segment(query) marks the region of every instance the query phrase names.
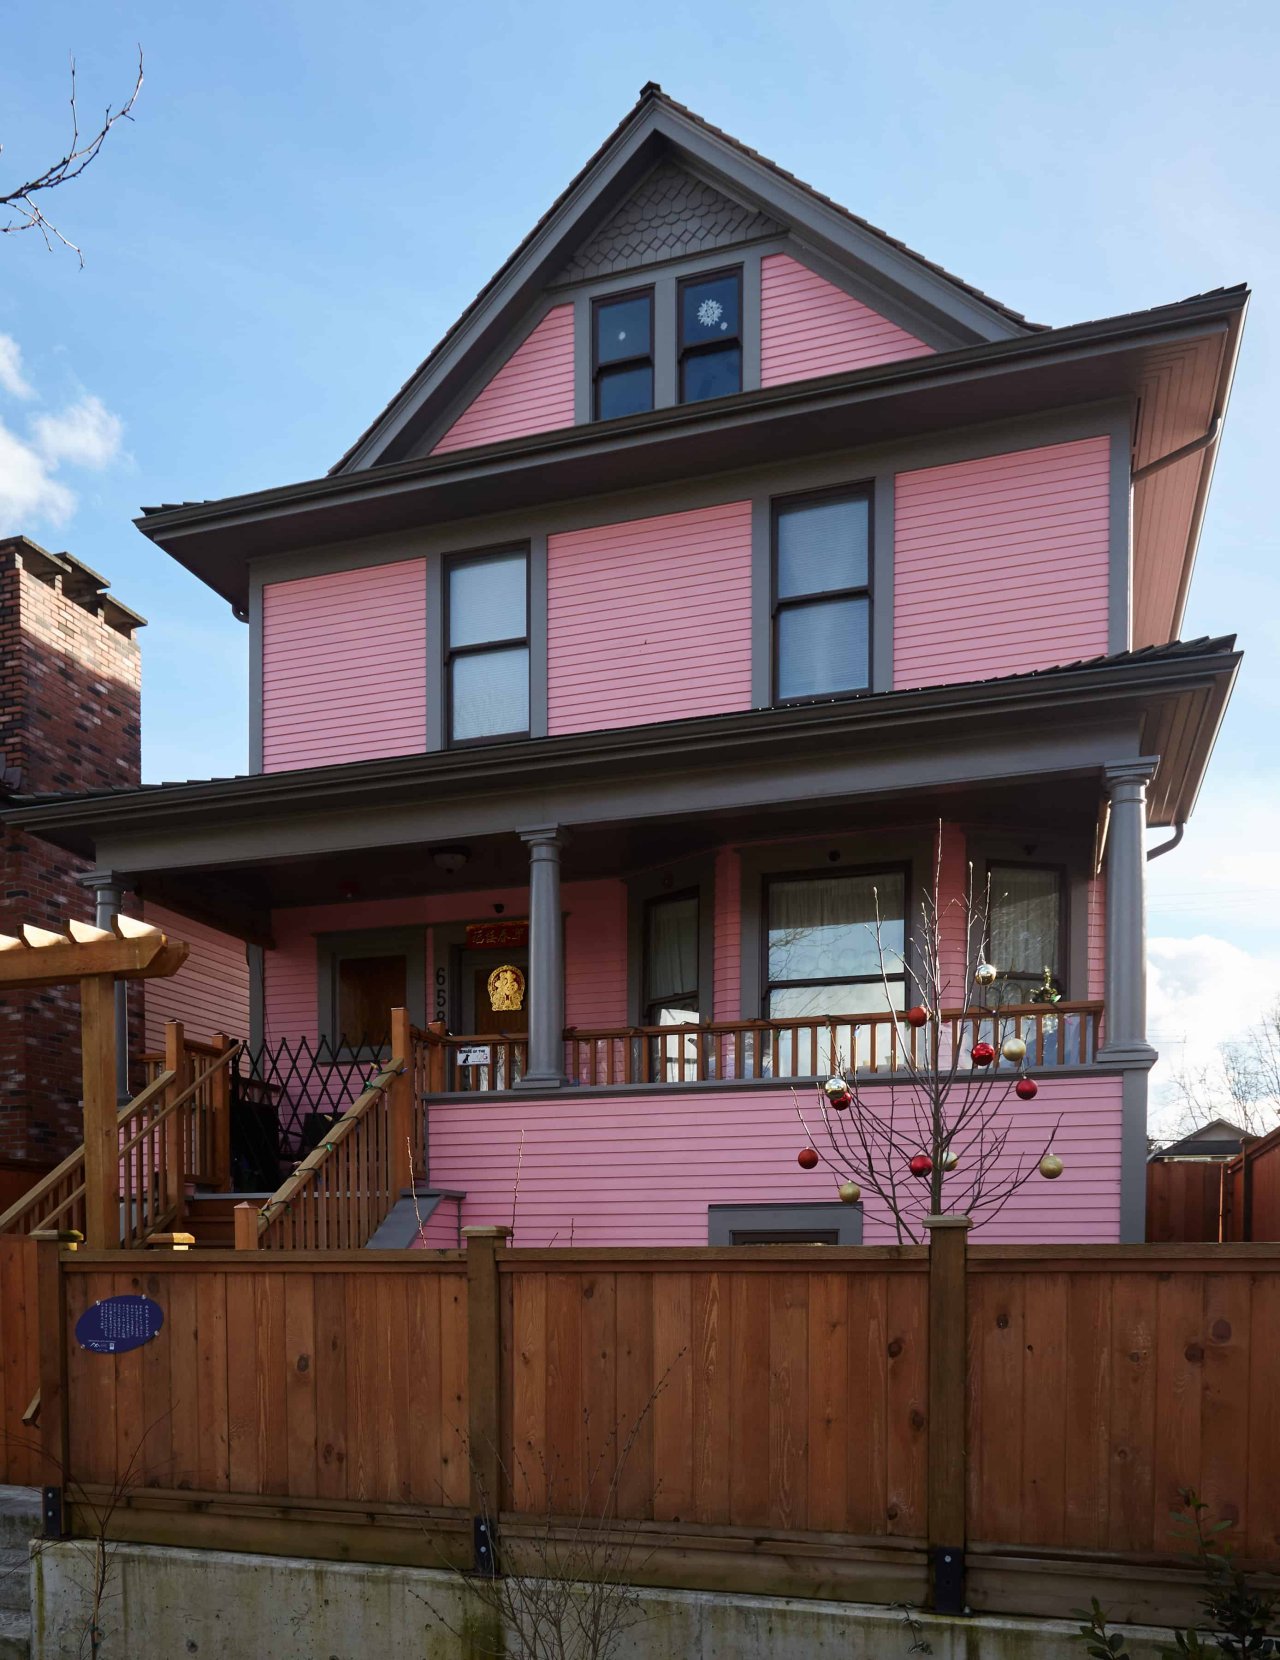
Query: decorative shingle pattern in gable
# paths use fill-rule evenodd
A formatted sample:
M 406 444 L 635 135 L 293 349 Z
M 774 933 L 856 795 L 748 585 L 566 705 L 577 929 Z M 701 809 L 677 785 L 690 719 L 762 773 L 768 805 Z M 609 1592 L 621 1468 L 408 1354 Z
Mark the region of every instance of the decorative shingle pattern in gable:
M 673 258 L 740 244 L 756 238 L 776 234 L 784 228 L 767 214 L 734 201 L 670 159 L 659 164 L 626 201 L 565 267 L 560 280 L 568 282 L 592 279 Z

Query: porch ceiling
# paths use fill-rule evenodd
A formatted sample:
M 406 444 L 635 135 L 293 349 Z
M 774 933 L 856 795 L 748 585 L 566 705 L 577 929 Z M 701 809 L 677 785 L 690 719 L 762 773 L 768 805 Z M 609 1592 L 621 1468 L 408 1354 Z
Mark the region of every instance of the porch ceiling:
M 568 882 L 620 877 L 705 854 L 724 846 L 777 841 L 835 839 L 861 831 L 919 831 L 937 816 L 972 827 L 1018 833 L 1033 852 L 1037 836 L 1091 835 L 1097 824 L 1101 796 L 1096 778 L 1076 776 L 973 788 L 950 787 L 896 797 L 779 804 L 762 808 L 676 816 L 653 821 L 576 826 L 562 854 L 562 876 Z M 129 881 L 141 897 L 261 943 L 270 941 L 273 908 L 527 888 L 529 853 L 513 831 L 466 839 L 466 866 L 452 875 L 435 863 L 430 842 L 301 857 L 266 858 L 252 864 L 130 871 Z

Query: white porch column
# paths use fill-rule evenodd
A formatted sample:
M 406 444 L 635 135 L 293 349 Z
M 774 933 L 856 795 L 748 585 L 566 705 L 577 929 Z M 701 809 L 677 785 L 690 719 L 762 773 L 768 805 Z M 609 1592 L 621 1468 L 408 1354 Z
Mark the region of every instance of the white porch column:
M 563 1065 L 564 995 L 563 932 L 560 893 L 560 857 L 566 834 L 555 825 L 521 830 L 519 834 L 530 850 L 529 900 L 530 923 L 529 946 L 528 1024 L 529 1034 L 528 1066 L 520 1087 L 545 1089 L 561 1087 L 568 1082 Z
M 1158 757 L 1142 757 L 1104 767 L 1104 778 L 1111 805 L 1106 854 L 1106 900 L 1105 1043 L 1098 1059 L 1151 1065 L 1158 1056 L 1146 1039 L 1146 786 L 1157 765 Z
M 82 878 L 80 883 L 93 892 L 95 900 L 95 925 L 110 930 L 115 919 L 119 916 L 123 895 L 123 884 L 118 876 L 111 872 L 95 872 Z M 115 985 L 116 1087 L 118 1104 L 123 1105 L 130 1099 L 129 1077 L 127 983 L 119 979 Z

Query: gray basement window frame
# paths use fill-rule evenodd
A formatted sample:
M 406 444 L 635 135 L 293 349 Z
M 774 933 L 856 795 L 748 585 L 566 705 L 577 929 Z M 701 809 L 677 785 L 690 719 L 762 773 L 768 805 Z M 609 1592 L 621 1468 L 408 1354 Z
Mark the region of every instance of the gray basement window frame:
M 713 1204 L 708 1206 L 708 1246 L 726 1246 L 766 1243 L 824 1243 L 845 1246 L 863 1244 L 863 1206 L 831 1202 L 780 1204 Z

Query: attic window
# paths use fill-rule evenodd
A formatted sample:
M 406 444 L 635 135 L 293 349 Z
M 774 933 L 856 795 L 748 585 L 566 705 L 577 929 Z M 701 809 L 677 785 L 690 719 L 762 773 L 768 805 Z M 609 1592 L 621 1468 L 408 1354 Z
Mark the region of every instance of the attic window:
M 742 390 L 741 303 L 742 278 L 740 269 L 690 278 L 679 285 L 679 377 L 681 402 L 694 402 L 733 394 Z
M 594 418 L 608 419 L 650 411 L 654 405 L 653 332 L 653 289 L 647 289 L 595 302 L 593 316 Z

